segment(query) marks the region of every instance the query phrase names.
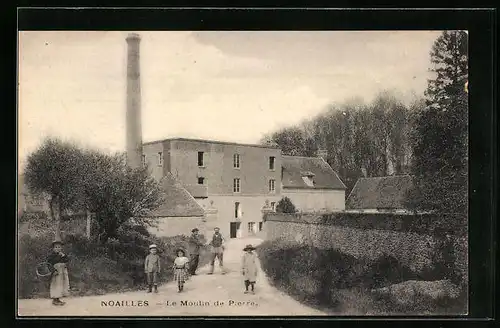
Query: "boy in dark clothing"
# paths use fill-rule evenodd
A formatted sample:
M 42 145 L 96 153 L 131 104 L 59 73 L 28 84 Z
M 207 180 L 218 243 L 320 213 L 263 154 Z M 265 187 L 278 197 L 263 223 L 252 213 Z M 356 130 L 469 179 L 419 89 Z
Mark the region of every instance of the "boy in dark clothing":
M 157 284 L 158 286 L 158 276 L 161 270 L 160 262 L 160 258 L 157 252 L 157 246 L 153 244 L 149 246 L 150 254 L 148 254 L 145 260 L 145 272 L 147 277 L 148 289 L 148 293 L 151 293 L 154 285 L 154 292 L 158 294 Z
M 195 227 L 192 231 L 192 234 L 189 240 L 190 250 L 190 255 L 189 274 L 192 275 L 196 275 L 196 271 L 198 267 L 199 261 L 199 259 L 200 247 L 204 245 L 199 239 L 199 235 L 198 234 L 199 230 Z

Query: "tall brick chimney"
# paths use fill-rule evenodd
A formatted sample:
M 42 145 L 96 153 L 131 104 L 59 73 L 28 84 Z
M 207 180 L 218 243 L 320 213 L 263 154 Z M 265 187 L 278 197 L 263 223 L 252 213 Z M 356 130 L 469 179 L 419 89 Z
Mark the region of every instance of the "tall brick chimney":
M 141 99 L 140 76 L 140 35 L 131 32 L 126 39 L 128 45 L 127 58 L 127 77 L 126 110 L 126 140 L 127 162 L 130 167 L 137 168 L 142 166 L 142 136 L 141 113 Z

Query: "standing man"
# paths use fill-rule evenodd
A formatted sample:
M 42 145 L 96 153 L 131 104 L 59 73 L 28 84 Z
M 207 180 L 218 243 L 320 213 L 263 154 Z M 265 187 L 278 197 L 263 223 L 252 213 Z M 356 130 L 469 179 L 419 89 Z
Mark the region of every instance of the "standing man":
M 221 273 L 225 275 L 225 271 L 223 265 L 223 254 L 225 246 L 225 240 L 220 232 L 220 230 L 218 227 L 214 228 L 214 233 L 212 239 L 209 244 L 211 247 L 211 251 L 212 253 L 210 265 L 211 266 L 210 271 L 208 274 L 213 274 L 214 270 L 215 259 L 218 258 L 219 260 L 219 264 L 221 269 Z
M 199 261 L 199 259 L 200 247 L 204 245 L 200 240 L 199 237 L 199 230 L 198 228 L 194 228 L 193 230 L 192 228 L 192 235 L 191 235 L 189 240 L 190 252 L 190 258 L 189 271 L 190 275 L 196 275 L 196 271 L 198 267 Z

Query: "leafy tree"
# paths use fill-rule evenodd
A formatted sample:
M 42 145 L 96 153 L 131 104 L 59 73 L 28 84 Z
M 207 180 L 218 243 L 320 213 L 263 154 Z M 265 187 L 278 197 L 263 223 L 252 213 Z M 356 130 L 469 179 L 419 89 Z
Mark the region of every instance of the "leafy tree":
M 405 165 L 405 161 L 410 149 L 409 138 L 409 133 L 411 129 L 410 114 L 408 107 L 403 104 L 392 92 L 385 91 L 379 94 L 374 101 L 369 107 L 370 113 L 370 130 L 375 156 L 376 166 L 372 176 L 382 176 L 405 173 L 403 169 Z
M 25 179 L 28 190 L 33 194 L 44 194 L 48 195 L 48 199 L 51 219 L 55 222 L 55 230 L 56 236 L 60 236 L 60 220 L 61 214 L 65 211 L 84 206 L 79 197 L 79 182 L 83 152 L 75 145 L 71 143 L 52 138 L 47 138 L 37 150 L 28 156 L 27 163 L 25 170 Z
M 380 93 L 371 104 L 364 104 L 362 100 L 348 101 L 340 105 L 333 105 L 325 112 L 296 126 L 281 130 L 266 136 L 263 143 L 279 145 L 285 155 L 316 156 L 318 149 L 325 149 L 329 152 L 326 160 L 347 187 L 346 196 L 361 176 L 372 177 L 408 173 L 411 153 L 410 137 L 414 120 L 411 111 L 415 104 L 410 108 L 401 102 L 394 92 L 385 91 Z
M 277 203 L 276 208 L 276 212 L 281 213 L 290 213 L 290 214 L 298 212 L 295 206 L 292 202 L 288 197 L 284 197 Z
M 467 164 L 468 156 L 467 139 L 468 99 L 464 87 L 468 77 L 468 35 L 462 31 L 445 31 L 435 42 L 430 54 L 432 66 L 435 77 L 428 82 L 428 87 L 426 91 L 426 108 L 419 113 L 416 119 L 415 134 L 413 138 L 413 157 L 412 170 L 415 177 L 415 185 L 409 196 L 410 201 L 408 205 L 417 210 L 426 210 L 448 212 L 467 213 Z
M 303 156 L 305 151 L 305 137 L 304 132 L 301 128 L 297 127 L 288 127 L 275 132 L 270 135 L 265 137 L 263 141 L 268 143 L 272 143 L 280 147 L 284 155 Z
M 312 157 L 316 156 L 319 149 L 320 144 L 318 139 L 315 127 L 315 120 L 306 120 L 299 126 L 302 131 L 304 136 L 303 155 L 307 157 Z
M 146 217 L 150 212 L 160 206 L 163 201 L 163 195 L 159 184 L 149 174 L 147 167 L 143 168 L 131 169 L 121 155 L 111 156 L 94 151 L 89 151 L 86 156 L 84 184 L 84 196 L 87 209 L 92 212 L 98 225 L 99 237 L 100 242 L 105 243 L 109 238 L 116 237 L 117 230 L 132 217 L 136 223 L 142 225 L 151 223 Z
M 111 237 L 116 236 L 117 229 L 131 218 L 135 220 L 137 224 L 148 224 L 147 215 L 162 203 L 163 197 L 160 186 L 149 174 L 147 168 L 133 169 L 127 166 L 123 156 L 111 156 L 92 150 L 83 150 L 70 143 L 51 138 L 46 140 L 39 149 L 29 155 L 25 175 L 26 183 L 31 193 L 48 193 L 51 217 L 56 222 L 56 235 L 60 235 L 60 216 L 63 211 L 75 211 L 86 210 L 91 212 L 98 226 L 100 241 L 104 243 Z

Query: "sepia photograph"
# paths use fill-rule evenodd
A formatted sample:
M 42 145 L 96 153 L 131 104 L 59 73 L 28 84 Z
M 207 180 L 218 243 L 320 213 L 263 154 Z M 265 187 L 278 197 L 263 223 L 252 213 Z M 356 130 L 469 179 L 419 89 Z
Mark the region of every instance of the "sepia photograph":
M 469 302 L 468 207 L 468 67 L 468 32 L 463 30 L 253 31 L 57 31 L 18 31 L 18 77 L 17 274 L 17 317 L 187 317 L 402 316 L 467 315 Z

